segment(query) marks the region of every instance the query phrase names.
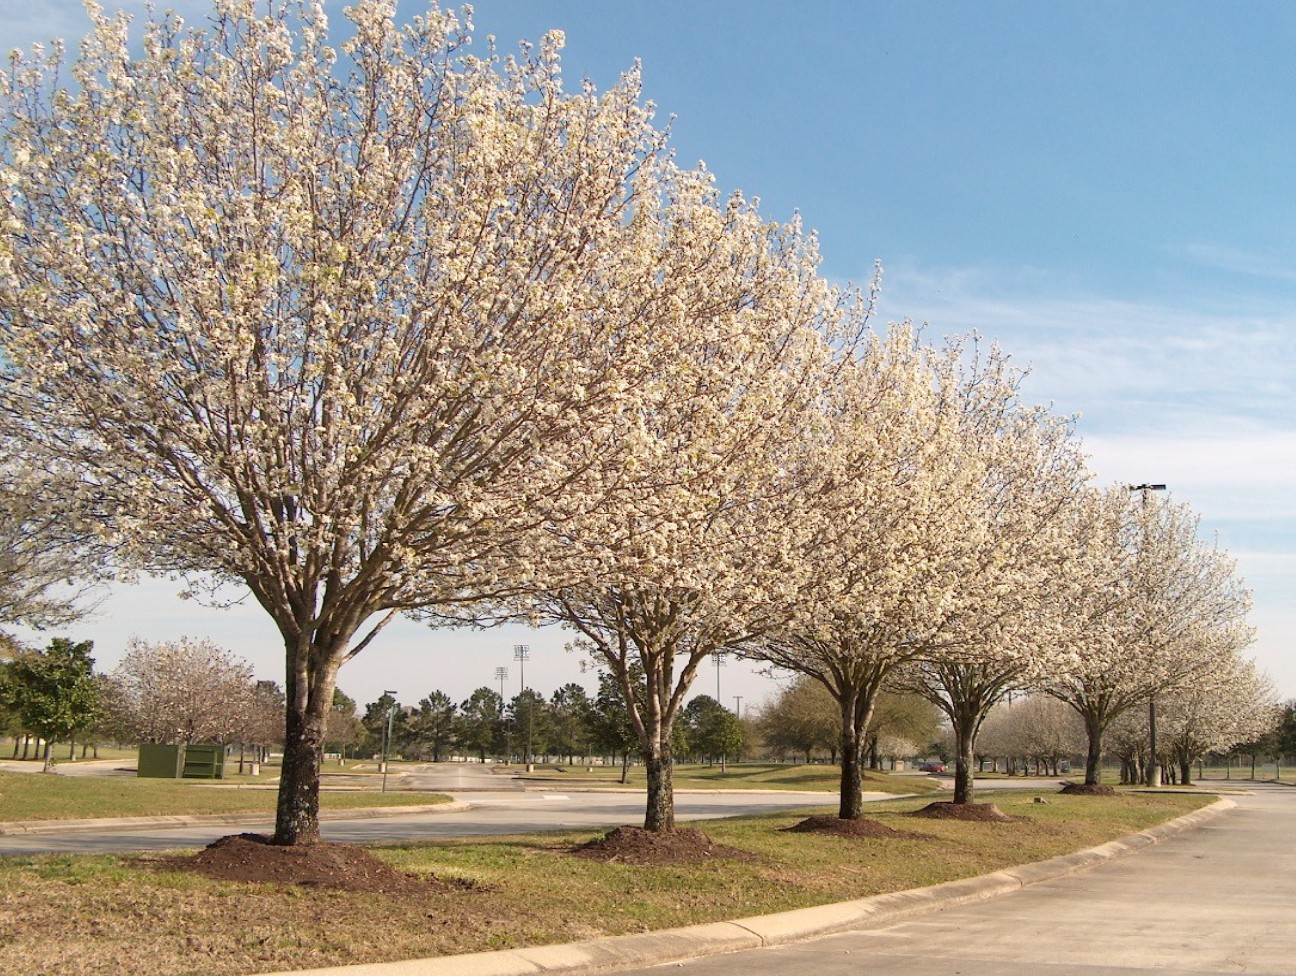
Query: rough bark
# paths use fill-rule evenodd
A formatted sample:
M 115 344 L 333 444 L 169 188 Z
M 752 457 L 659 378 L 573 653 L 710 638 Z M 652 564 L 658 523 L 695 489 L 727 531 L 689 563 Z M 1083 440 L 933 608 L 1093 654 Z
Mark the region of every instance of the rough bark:
M 1086 786 L 1094 786 L 1099 784 L 1102 748 L 1102 725 L 1095 713 L 1091 711 L 1083 714 L 1087 739 L 1087 746 L 1085 776 L 1084 782 Z
M 675 816 L 672 777 L 672 762 L 668 731 L 664 741 L 659 741 L 645 753 L 647 781 L 647 800 L 644 825 L 645 830 L 655 832 L 667 832 L 675 830 Z
M 976 725 L 975 717 L 959 714 L 953 722 L 956 743 L 955 770 L 955 781 L 953 802 L 957 804 L 972 804 L 974 795 L 974 757 Z
M 327 652 L 315 655 L 316 666 L 296 666 L 296 648 L 290 645 L 285 711 L 286 725 L 283 757 L 273 842 L 280 845 L 310 844 L 319 841 L 319 788 L 323 749 L 327 726 L 327 715 L 332 703 L 338 665 Z
M 860 743 L 852 721 L 846 714 L 847 710 L 844 706 L 840 744 L 841 752 L 839 818 L 845 820 L 853 820 L 862 818 L 862 773 L 860 759 Z

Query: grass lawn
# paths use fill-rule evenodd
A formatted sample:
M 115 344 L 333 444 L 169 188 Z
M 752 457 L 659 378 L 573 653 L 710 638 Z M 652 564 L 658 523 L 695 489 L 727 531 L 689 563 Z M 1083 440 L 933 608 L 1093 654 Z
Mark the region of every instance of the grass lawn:
M 274 812 L 276 800 L 274 783 L 247 776 L 218 781 L 141 779 L 129 777 L 76 777 L 0 771 L 0 821 L 15 821 L 107 817 Z M 445 803 L 450 797 L 432 793 L 396 792 L 380 793 L 372 789 L 362 792 L 322 792 L 321 804 L 324 809 L 351 809 L 363 807 Z M 263 788 L 231 788 L 237 786 Z
M 573 858 L 569 847 L 597 835 L 587 831 L 379 846 L 374 853 L 401 870 L 458 882 L 414 895 L 356 894 L 325 889 L 219 882 L 158 867 L 159 854 L 119 856 L 39 856 L 0 859 L 0 974 L 56 972 L 64 976 L 201 973 L 216 976 L 393 960 L 575 940 L 781 911 L 937 883 L 1069 852 L 1121 836 L 1204 805 L 1209 797 L 1184 795 L 1050 796 L 1048 804 L 1032 804 L 1030 793 L 985 793 L 979 797 L 1022 819 L 1004 824 L 907 818 L 924 800 L 896 800 L 868 807 L 869 817 L 918 836 L 867 840 L 780 831 L 802 817 L 784 813 L 705 822 L 701 828 L 716 842 L 749 852 L 748 859 L 719 859 L 688 867 L 638 867 Z
M 722 773 L 720 765 L 676 765 L 672 777 L 676 789 L 745 789 L 837 792 L 840 786 L 840 767 L 827 764 L 730 763 Z M 590 767 L 578 765 L 537 767 L 534 773 L 518 772 L 518 779 L 535 784 L 561 784 L 569 787 L 588 786 L 620 786 L 621 767 L 601 766 Z M 897 775 L 866 771 L 863 790 L 892 793 L 925 793 L 940 789 L 934 781 L 922 775 Z M 646 770 L 642 765 L 630 767 L 626 786 L 636 788 L 645 788 Z

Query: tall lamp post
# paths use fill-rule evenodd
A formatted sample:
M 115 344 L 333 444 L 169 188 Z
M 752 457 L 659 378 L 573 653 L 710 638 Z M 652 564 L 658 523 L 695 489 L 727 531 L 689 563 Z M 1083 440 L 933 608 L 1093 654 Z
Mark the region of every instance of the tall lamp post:
M 532 703 L 528 698 L 526 702 L 527 714 L 527 733 L 525 754 L 524 758 L 527 773 L 533 771 L 534 767 L 532 752 L 533 711 Z M 514 659 L 519 662 L 520 672 L 520 683 L 523 697 L 526 693 L 525 672 L 525 662 L 529 659 L 530 653 L 529 645 L 519 644 L 514 646 Z
M 392 690 L 384 690 L 384 696 L 391 696 L 392 700 L 388 710 L 387 721 L 385 725 L 382 746 L 382 759 L 381 763 L 382 777 L 381 792 L 386 793 L 388 765 L 388 752 L 392 733 L 394 713 L 396 706 L 396 692 Z
M 741 705 L 743 696 L 734 696 L 735 704 L 735 716 L 739 724 L 739 736 L 742 732 L 741 723 Z M 735 762 L 741 763 L 741 753 L 739 745 L 739 750 L 735 758 Z
M 1149 739 L 1149 767 L 1146 774 L 1145 785 L 1151 788 L 1159 788 L 1161 784 L 1161 772 L 1157 756 L 1157 747 L 1155 691 L 1150 696 L 1148 705 Z M 1164 484 L 1143 483 L 1145 484 L 1127 486 L 1131 492 L 1140 492 L 1143 515 L 1143 531 L 1141 541 L 1140 558 L 1146 558 L 1144 554 L 1146 539 L 1150 491 L 1164 491 L 1168 487 Z

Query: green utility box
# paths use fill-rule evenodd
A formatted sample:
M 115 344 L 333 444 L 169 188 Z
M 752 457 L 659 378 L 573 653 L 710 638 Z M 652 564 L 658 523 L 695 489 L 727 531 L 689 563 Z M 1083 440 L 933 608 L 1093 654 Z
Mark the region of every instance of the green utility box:
M 224 747 L 219 744 L 160 744 L 146 743 L 140 745 L 137 777 L 177 779 L 184 778 L 223 778 L 224 762 Z

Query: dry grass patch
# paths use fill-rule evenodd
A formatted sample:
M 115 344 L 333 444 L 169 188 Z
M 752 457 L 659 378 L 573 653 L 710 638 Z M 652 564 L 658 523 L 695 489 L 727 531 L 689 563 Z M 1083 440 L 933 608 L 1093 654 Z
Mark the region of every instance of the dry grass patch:
M 161 868 L 172 854 L 101 857 L 48 856 L 0 859 L 0 974 L 90 976 L 209 974 L 219 976 L 401 959 L 576 940 L 772 912 L 932 884 L 1063 853 L 1120 836 L 1211 802 L 1202 796 L 1051 797 L 1047 805 L 1032 805 L 1030 796 L 995 795 L 994 802 L 1021 822 L 976 823 L 908 818 L 922 800 L 870 805 L 869 817 L 911 837 L 861 838 L 784 831 L 806 817 L 804 812 L 708 821 L 701 827 L 712 843 L 745 852 L 745 859 L 716 858 L 700 864 L 639 866 L 576 858 L 571 849 L 600 835 L 589 831 L 374 847 L 370 851 L 397 872 L 436 882 L 405 887 L 399 892 L 346 892 L 327 888 L 220 881 Z

